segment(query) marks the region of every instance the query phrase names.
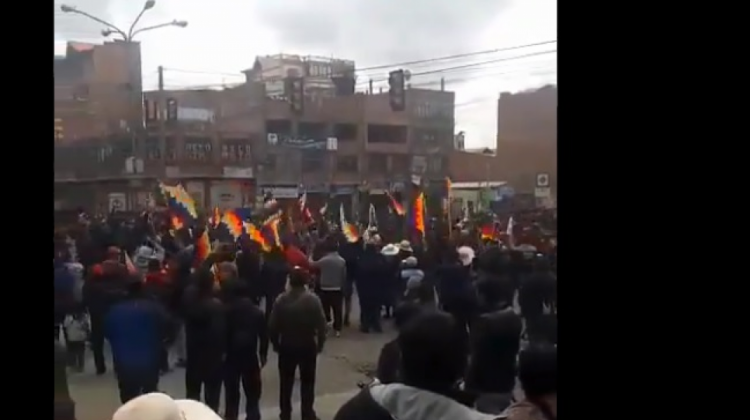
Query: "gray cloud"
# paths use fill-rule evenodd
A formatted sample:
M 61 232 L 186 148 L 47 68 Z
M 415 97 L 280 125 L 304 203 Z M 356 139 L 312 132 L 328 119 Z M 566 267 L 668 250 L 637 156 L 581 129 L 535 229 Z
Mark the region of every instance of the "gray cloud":
M 492 21 L 512 0 L 416 0 L 404 1 L 382 0 L 319 0 L 314 2 L 307 0 L 278 0 L 257 2 L 256 11 L 264 24 L 274 30 L 285 48 L 294 49 L 301 54 L 313 51 L 341 58 L 357 59 L 358 66 L 369 66 L 421 59 L 472 51 L 476 49 L 475 40 Z

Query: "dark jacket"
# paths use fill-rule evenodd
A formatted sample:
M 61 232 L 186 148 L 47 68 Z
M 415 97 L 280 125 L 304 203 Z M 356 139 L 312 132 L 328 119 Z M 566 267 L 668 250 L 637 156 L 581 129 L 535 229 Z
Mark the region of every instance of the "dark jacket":
M 443 304 L 452 304 L 457 303 L 462 305 L 474 304 L 476 301 L 476 294 L 470 276 L 469 268 L 456 263 L 457 264 L 447 264 L 439 266 L 436 270 L 437 286 L 439 297 Z
M 227 363 L 258 365 L 258 357 L 265 360 L 268 352 L 268 331 L 266 322 L 263 312 L 252 301 L 249 297 L 231 297 L 226 304 Z
M 358 261 L 357 270 L 356 286 L 360 299 L 376 299 L 381 301 L 388 296 L 389 291 L 388 287 L 392 285 L 387 277 L 390 273 L 388 263 L 385 257 L 373 248 L 367 248 L 360 256 Z
M 530 275 L 523 280 L 519 292 L 519 303 L 522 313 L 525 318 L 534 318 L 543 314 L 545 306 L 552 307 L 556 307 L 556 279 L 553 274 L 545 272 L 537 272 Z
M 472 325 L 471 332 L 471 359 L 466 378 L 466 388 L 474 392 L 483 393 L 511 393 L 516 381 L 516 359 L 520 346 L 520 338 L 522 330 L 522 321 L 520 316 L 516 314 L 509 305 L 500 305 L 493 311 L 485 313 L 477 318 Z
M 399 375 L 401 359 L 401 353 L 399 348 L 397 339 L 394 339 L 384 345 L 381 351 L 378 359 L 376 375 L 377 378 L 381 383 L 386 384 L 397 382 L 399 379 Z
M 261 274 L 261 265 L 259 257 L 256 253 L 249 251 L 243 251 L 237 255 L 236 264 L 239 278 L 246 282 L 250 290 L 251 295 L 253 299 L 259 299 L 264 293 Z
M 279 295 L 285 291 L 287 277 L 290 271 L 289 266 L 285 260 L 281 259 L 277 260 L 269 260 L 264 262 L 260 272 L 260 283 L 259 296 L 269 296 L 274 297 Z M 253 292 L 256 288 L 253 285 Z
M 206 362 L 217 362 L 224 356 L 227 333 L 226 328 L 225 308 L 218 298 L 208 295 L 200 295 L 187 301 L 185 311 L 185 329 L 186 345 L 189 360 L 192 354 Z
M 143 297 L 129 298 L 112 306 L 105 318 L 104 333 L 111 346 L 114 365 L 128 369 L 148 369 L 158 366 L 159 356 L 168 323 L 168 318 L 164 310 L 156 301 Z
M 480 413 L 446 396 L 401 384 L 400 383 L 377 385 L 364 389 L 342 406 L 334 416 L 334 420 L 487 420 L 497 420 L 498 416 Z
M 295 347 L 307 348 L 313 345 L 322 350 L 326 336 L 326 321 L 321 302 L 317 296 L 303 289 L 293 289 L 280 295 L 274 303 L 269 322 L 269 338 L 276 351 L 281 347 Z

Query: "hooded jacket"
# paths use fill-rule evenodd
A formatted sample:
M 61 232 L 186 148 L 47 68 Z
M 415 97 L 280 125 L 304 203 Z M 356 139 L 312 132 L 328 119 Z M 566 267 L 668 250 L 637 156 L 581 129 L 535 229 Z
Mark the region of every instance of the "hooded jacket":
M 395 384 L 377 385 L 364 389 L 341 407 L 334 417 L 334 420 L 484 420 L 498 420 L 502 417 L 494 415 L 483 414 L 448 397 L 435 393 L 402 384 L 394 383 Z

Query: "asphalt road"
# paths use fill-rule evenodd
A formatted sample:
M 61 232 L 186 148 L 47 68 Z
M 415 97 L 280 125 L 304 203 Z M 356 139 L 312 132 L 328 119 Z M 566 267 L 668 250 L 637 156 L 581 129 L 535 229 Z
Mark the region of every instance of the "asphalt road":
M 384 322 L 385 333 L 379 334 L 363 334 L 357 331 L 359 307 L 355 302 L 352 315 L 353 325 L 343 331 L 341 338 L 330 337 L 323 352 L 318 358 L 316 392 L 316 410 L 321 420 L 331 420 L 337 409 L 357 391 L 356 382 L 366 379 L 365 372 L 374 368 L 381 347 L 396 335 L 388 321 Z M 102 376 L 94 375 L 93 360 L 89 357 L 85 372 L 70 375 L 69 380 L 72 397 L 76 403 L 77 420 L 107 420 L 120 405 L 115 377 L 111 372 L 111 361 L 108 360 L 108 373 Z M 276 355 L 270 350 L 268 363 L 261 373 L 263 386 L 261 401 L 262 419 L 278 419 L 278 395 L 279 385 Z M 185 398 L 184 369 L 177 368 L 162 377 L 159 386 L 160 390 L 176 398 Z M 294 403 L 294 418 L 299 419 L 299 404 Z M 298 388 L 295 388 L 294 400 L 298 401 Z M 240 409 L 245 405 L 242 401 Z

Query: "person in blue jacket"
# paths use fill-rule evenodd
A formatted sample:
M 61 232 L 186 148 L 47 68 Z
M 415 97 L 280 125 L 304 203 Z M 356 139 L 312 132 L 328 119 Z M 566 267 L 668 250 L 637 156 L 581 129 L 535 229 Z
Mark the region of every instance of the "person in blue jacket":
M 104 333 L 111 346 L 114 367 L 122 404 L 140 395 L 157 391 L 159 376 L 159 355 L 166 335 L 168 318 L 166 311 L 158 302 L 150 298 L 144 293 L 143 282 L 138 278 L 132 278 L 128 285 L 127 295 L 124 300 L 113 305 L 105 317 Z

